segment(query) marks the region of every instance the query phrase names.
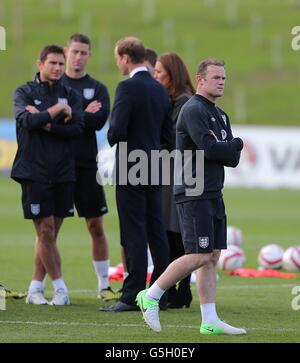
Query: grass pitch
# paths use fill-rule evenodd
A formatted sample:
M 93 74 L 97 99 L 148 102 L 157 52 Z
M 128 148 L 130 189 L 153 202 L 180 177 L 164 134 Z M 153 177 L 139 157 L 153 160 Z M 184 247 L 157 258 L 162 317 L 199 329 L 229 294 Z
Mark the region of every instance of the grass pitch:
M 70 290 L 71 306 L 59 307 L 25 305 L 24 300 L 7 300 L 7 311 L 0 311 L 0 342 L 73 342 L 126 343 L 192 343 L 215 342 L 300 342 L 299 311 L 292 310 L 292 288 L 300 284 L 299 279 L 255 278 L 231 277 L 220 271 L 217 293 L 217 305 L 219 315 L 233 325 L 245 327 L 249 334 L 239 337 L 221 336 L 200 336 L 199 331 L 200 318 L 198 301 L 194 284 L 193 289 L 194 299 L 189 309 L 170 310 L 161 312 L 162 332 L 158 334 L 151 331 L 145 326 L 140 312 L 118 313 L 109 313 L 99 312 L 98 308 L 104 304 L 96 300 L 96 278 L 91 264 L 89 238 L 83 221 L 76 217 L 66 220 L 62 228 L 58 242 L 62 257 L 64 277 Z M 229 224 L 241 227 L 245 237 L 244 248 L 247 260 L 245 267 L 256 267 L 257 253 L 262 246 L 269 243 L 278 243 L 285 247 L 300 243 L 299 238 L 300 232 L 299 215 L 300 195 L 298 191 L 274 191 L 227 189 L 225 195 Z M 0 282 L 11 289 L 25 291 L 31 278 L 34 240 L 34 231 L 31 221 L 23 221 L 20 198 L 20 188 L 15 182 L 3 177 L 0 182 Z M 106 189 L 110 212 L 105 218 L 105 225 L 110 245 L 111 264 L 115 265 L 120 262 L 118 222 L 114 199 L 113 187 Z M 51 297 L 51 284 L 48 280 L 46 296 Z M 119 287 L 121 283 L 111 283 L 115 287 Z

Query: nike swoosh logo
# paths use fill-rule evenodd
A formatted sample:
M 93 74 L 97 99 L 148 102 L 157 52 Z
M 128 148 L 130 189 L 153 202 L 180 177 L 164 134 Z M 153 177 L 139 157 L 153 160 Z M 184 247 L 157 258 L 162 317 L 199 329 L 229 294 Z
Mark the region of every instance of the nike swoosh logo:
M 141 308 L 143 312 L 146 312 L 147 310 L 148 309 L 144 308 L 143 303 L 143 298 L 141 298 Z
M 209 327 L 205 328 L 207 330 L 211 332 L 214 332 L 214 329 L 212 328 L 207 328 Z

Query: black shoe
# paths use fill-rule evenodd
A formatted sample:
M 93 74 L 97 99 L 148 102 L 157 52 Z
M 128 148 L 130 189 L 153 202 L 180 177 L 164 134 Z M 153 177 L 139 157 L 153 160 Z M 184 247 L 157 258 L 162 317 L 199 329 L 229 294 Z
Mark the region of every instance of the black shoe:
M 164 311 L 168 309 L 168 304 L 159 304 L 159 309 L 162 311 Z
M 176 292 L 178 293 L 173 297 L 172 301 L 168 303 L 168 308 L 173 309 L 181 308 L 185 306 L 187 308 L 189 308 L 192 300 L 192 294 L 190 289 L 180 289 Z
M 134 305 L 130 305 L 122 302 L 120 301 L 117 302 L 117 303 L 109 307 L 103 307 L 99 309 L 99 311 L 110 312 L 118 312 L 135 311 L 139 311 L 139 309 L 138 307 Z
M 168 297 L 167 299 L 168 303 L 171 303 L 175 298 L 177 294 L 177 290 L 175 285 L 173 286 L 167 290 L 167 297 Z

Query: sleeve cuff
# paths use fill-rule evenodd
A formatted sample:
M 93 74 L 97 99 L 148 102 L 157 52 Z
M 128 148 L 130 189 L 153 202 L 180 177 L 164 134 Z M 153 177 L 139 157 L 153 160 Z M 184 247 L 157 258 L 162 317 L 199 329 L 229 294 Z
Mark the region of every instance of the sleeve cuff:
M 46 110 L 41 112 L 33 114 L 32 116 L 36 121 L 36 122 L 42 126 L 44 126 L 48 123 L 51 123 L 52 121 L 52 119 L 48 111 Z
M 234 143 L 236 150 L 239 151 L 243 149 L 244 144 L 241 138 L 237 137 L 238 138 L 235 138 L 232 140 Z

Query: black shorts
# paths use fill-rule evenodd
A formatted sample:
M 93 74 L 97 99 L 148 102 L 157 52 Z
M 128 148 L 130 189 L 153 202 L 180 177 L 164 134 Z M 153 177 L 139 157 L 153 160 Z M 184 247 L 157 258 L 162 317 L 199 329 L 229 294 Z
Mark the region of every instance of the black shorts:
M 217 249 L 227 249 L 227 226 L 224 202 L 223 203 L 223 198 L 217 198 L 215 199 L 200 199 L 177 204 L 177 208 L 179 217 L 180 225 L 185 251 L 186 254 L 199 253 L 210 253 Z
M 26 219 L 38 219 L 53 216 L 62 218 L 74 216 L 73 200 L 74 190 L 74 183 L 72 182 L 65 183 L 43 184 L 31 181 L 25 181 L 21 184 L 22 188 L 22 202 L 24 217 Z
M 92 218 L 98 217 L 103 215 L 108 212 L 108 209 L 103 188 L 102 186 L 98 184 L 96 178 L 96 174 L 97 170 L 93 169 L 83 168 L 76 168 L 76 178 L 74 200 L 76 209 L 78 213 L 79 217 Z

